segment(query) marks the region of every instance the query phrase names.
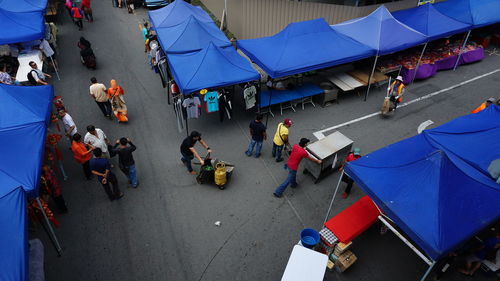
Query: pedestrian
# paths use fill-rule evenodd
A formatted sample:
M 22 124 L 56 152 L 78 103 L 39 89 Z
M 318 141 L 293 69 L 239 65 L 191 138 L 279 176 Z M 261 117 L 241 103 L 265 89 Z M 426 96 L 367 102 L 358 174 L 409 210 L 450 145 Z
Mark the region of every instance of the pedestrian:
M 58 113 L 62 121 L 64 127 L 65 133 L 65 135 L 69 138 L 70 142 L 72 141 L 72 137 L 77 133 L 77 128 L 74 122 L 72 117 L 63 109 L 60 109 Z
M 73 140 L 71 145 L 71 149 L 73 152 L 74 158 L 77 162 L 81 164 L 84 172 L 84 174 L 87 180 L 90 180 L 92 174 L 90 168 L 90 162 L 89 162 L 92 157 L 93 146 L 84 144 L 81 135 L 77 133 L 76 132 L 73 136 Z
M 306 138 L 301 138 L 299 144 L 295 144 L 292 149 L 290 156 L 287 163 L 285 167 L 289 172 L 287 177 L 285 181 L 274 191 L 273 195 L 278 198 L 282 197 L 282 196 L 289 184 L 293 188 L 297 187 L 298 183 L 296 181 L 296 177 L 298 168 L 300 163 L 303 158 L 306 158 L 321 165 L 322 161 L 314 158 L 309 155 L 305 148 L 309 144 L 310 140 Z
M 115 154 L 119 155 L 119 167 L 122 172 L 127 176 L 132 187 L 137 188 L 139 184 L 137 178 L 135 163 L 132 153 L 136 150 L 136 146 L 132 142 L 130 139 L 123 137 L 117 140 L 113 148 Z
M 93 22 L 93 17 L 92 10 L 90 6 L 90 0 L 82 0 L 81 4 L 81 8 L 83 11 L 85 17 L 88 23 L 89 22 Z
M 131 14 L 134 12 L 134 0 L 126 0 L 127 10 L 128 8 L 128 13 Z
M 180 147 L 180 151 L 182 156 L 181 160 L 186 167 L 189 173 L 195 175 L 197 174 L 193 169 L 191 163 L 195 156 L 199 160 L 201 165 L 204 165 L 204 162 L 194 147 L 197 141 L 205 148 L 206 148 L 208 153 L 211 153 L 212 151 L 205 141 L 201 139 L 201 134 L 196 131 L 192 131 L 190 135 L 184 139 Z
M 96 147 L 93 152 L 95 157 L 90 160 L 90 167 L 93 174 L 97 175 L 98 180 L 102 185 L 111 202 L 112 200 L 119 199 L 125 195 L 120 191 L 117 179 L 115 175 L 111 170 L 109 159 L 103 157 L 103 153 L 100 148 Z
M 79 9 L 75 3 L 72 4 L 71 13 L 72 17 L 79 30 L 82 30 L 83 26 L 83 21 L 82 23 L 83 17 L 83 12 L 80 8 Z
M 402 76 L 397 76 L 397 77 L 393 83 L 389 86 L 388 91 L 390 97 L 390 101 L 393 102 L 393 107 L 389 109 L 392 110 L 396 110 L 397 107 L 399 103 L 403 101 L 403 97 L 402 97 L 405 91 L 405 85 L 404 85 Z
M 71 0 L 65 0 L 65 7 L 67 10 L 71 19 L 73 19 L 71 10 L 73 6 L 73 4 Z
M 110 155 L 108 151 L 109 140 L 108 140 L 106 135 L 105 134 L 101 129 L 97 128 L 96 129 L 94 125 L 88 125 L 87 128 L 87 132 L 84 138 L 84 143 L 90 145 L 94 147 L 94 149 L 99 148 L 103 156 L 104 157 L 109 159 Z
M 97 66 L 96 57 L 91 47 L 91 43 L 83 37 L 80 37 L 80 39 L 77 45 L 80 49 L 80 57 L 82 64 L 86 66 L 88 68 L 95 70 Z
M 32 68 L 30 71 L 27 76 L 28 80 L 32 86 L 39 85 L 48 85 L 46 78 L 51 78 L 52 76 L 46 73 L 42 72 L 34 61 L 30 61 L 28 65 Z
M 276 158 L 276 162 L 280 162 L 283 161 L 282 155 L 282 151 L 285 145 L 288 144 L 289 134 L 289 129 L 293 124 L 292 120 L 288 118 L 287 117 L 284 121 L 279 123 L 273 140 L 272 156 Z
M 492 104 L 496 103 L 495 102 L 495 99 L 492 97 L 489 98 L 479 106 L 475 109 L 470 112 L 473 113 L 477 113 L 483 110 Z
M 254 148 L 255 146 L 255 156 L 256 158 L 260 157 L 263 141 L 267 139 L 266 128 L 266 127 L 262 122 L 263 118 L 263 114 L 258 114 L 255 119 L 256 120 L 251 121 L 249 127 L 251 138 L 252 138 L 248 146 L 248 148 L 246 152 L 245 152 L 247 156 L 252 156 Z
M 149 50 L 149 34 L 150 36 L 149 24 L 146 22 L 145 21 L 141 30 L 143 37 L 144 42 L 145 40 L 145 50 L 143 50 L 147 53 Z
M 98 83 L 97 79 L 94 77 L 90 78 L 92 84 L 89 88 L 90 94 L 94 99 L 97 105 L 98 105 L 104 116 L 111 119 L 111 110 L 112 112 L 111 104 L 108 97 L 107 90 L 105 85 L 101 83 Z
M 354 181 L 351 177 L 344 173 L 342 178 L 341 180 L 347 184 L 346 188 L 342 196 L 345 200 L 348 197 L 351 191 Z M 361 154 L 361 149 L 359 148 L 354 148 L 352 152 L 348 153 L 348 154 L 345 159 L 345 163 L 350 162 L 358 159 L 362 157 Z M 343 169 L 343 165 L 340 169 L 341 170 Z
M 128 122 L 128 110 L 123 97 L 124 91 L 122 87 L 117 84 L 116 80 L 110 80 L 110 86 L 107 91 L 107 97 L 111 103 L 111 107 L 114 114 L 119 123 L 122 122 Z

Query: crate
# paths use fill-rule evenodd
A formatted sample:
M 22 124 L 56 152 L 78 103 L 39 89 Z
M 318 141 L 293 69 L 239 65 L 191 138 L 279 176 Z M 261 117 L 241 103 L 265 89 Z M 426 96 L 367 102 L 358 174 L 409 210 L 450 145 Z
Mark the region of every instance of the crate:
M 352 241 L 346 244 L 341 242 L 337 243 L 334 249 L 334 255 L 339 256 L 346 251 L 352 246 Z
M 339 256 L 337 258 L 334 263 L 335 263 L 335 268 L 338 272 L 342 273 L 343 272 L 353 265 L 357 259 L 357 257 L 349 250 L 347 250 Z

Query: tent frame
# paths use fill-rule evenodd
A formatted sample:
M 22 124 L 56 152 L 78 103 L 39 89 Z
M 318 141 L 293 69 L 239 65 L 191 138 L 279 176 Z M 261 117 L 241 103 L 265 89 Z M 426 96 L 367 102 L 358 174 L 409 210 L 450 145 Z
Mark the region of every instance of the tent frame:
M 459 54 L 455 63 L 453 70 L 455 71 L 458 66 L 459 62 L 465 47 L 471 32 L 471 30 L 470 29 L 467 33 L 467 34 L 463 43 L 459 52 Z
M 39 197 L 36 197 L 36 200 L 41 212 L 43 215 L 44 221 L 47 227 L 47 228 L 44 227 L 45 231 L 46 230 L 49 237 L 58 254 L 59 258 L 60 257 L 62 253 L 62 249 L 56 235 L 52 226 L 49 221 L 42 204 Z M 42 221 L 42 225 L 43 227 L 43 223 Z
M 385 225 L 399 238 L 409 247 L 429 266 L 428 268 L 420 280 L 421 281 L 425 281 L 428 276 L 437 262 L 429 258 L 418 249 L 408 240 L 397 230 L 381 215 L 377 218 Z M 323 224 L 324 225 L 328 219 L 335 199 L 343 177 L 345 175 L 349 176 L 343 169 L 339 179 L 330 203 L 328 211 Z

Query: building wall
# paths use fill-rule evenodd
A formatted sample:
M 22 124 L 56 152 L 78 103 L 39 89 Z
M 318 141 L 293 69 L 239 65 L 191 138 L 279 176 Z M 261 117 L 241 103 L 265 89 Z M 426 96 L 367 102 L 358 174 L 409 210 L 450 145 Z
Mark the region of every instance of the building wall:
M 227 1 L 228 9 L 228 29 L 239 39 L 247 39 L 273 35 L 281 30 L 288 24 L 292 22 L 308 20 L 323 17 L 331 24 L 342 22 L 351 19 L 368 15 L 380 5 L 374 5 L 358 7 L 331 4 L 308 2 L 302 2 L 287 0 L 201 0 L 208 9 L 220 20 L 224 7 L 224 2 Z M 417 2 L 416 0 L 402 0 L 404 1 L 393 2 L 385 4 L 387 8 L 391 11 L 415 7 Z

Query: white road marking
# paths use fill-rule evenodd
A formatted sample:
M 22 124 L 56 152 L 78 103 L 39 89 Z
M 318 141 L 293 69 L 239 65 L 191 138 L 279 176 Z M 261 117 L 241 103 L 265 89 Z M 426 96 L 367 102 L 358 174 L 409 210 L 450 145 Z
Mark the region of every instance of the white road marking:
M 451 90 L 472 82 L 490 75 L 496 73 L 500 71 L 500 69 L 496 69 L 496 70 L 483 74 L 468 80 L 462 82 L 444 89 L 434 92 L 399 105 L 398 108 L 399 109 L 414 103 L 425 100 L 437 95 Z M 325 137 L 324 132 L 334 130 L 351 124 L 356 123 L 361 121 L 381 114 L 380 112 L 376 112 L 342 123 L 313 133 L 314 136 L 319 140 Z
M 419 125 L 417 129 L 417 133 L 419 134 L 424 130 L 430 125 L 434 124 L 435 123 L 431 120 L 426 120 L 428 121 L 425 121 Z

